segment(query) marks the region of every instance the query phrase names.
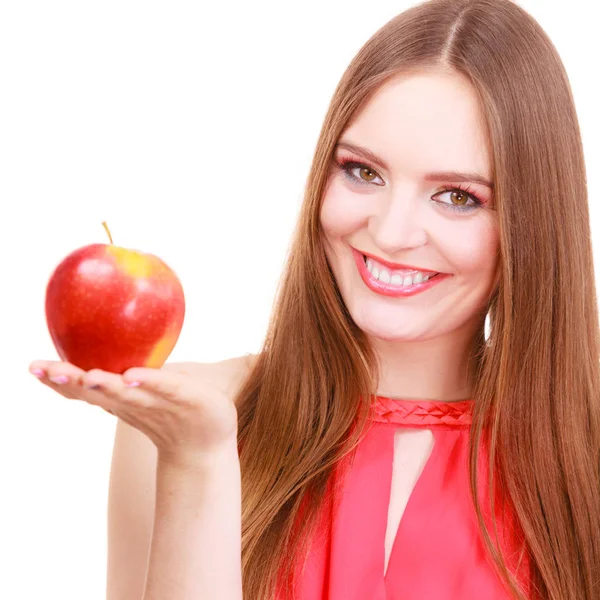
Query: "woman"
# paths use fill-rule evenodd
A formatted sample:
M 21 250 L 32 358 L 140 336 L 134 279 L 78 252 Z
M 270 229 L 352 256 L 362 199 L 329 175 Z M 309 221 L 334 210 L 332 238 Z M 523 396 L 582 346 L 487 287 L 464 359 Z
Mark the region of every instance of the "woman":
M 64 363 L 35 362 L 31 369 L 58 392 L 103 407 L 119 417 L 112 482 L 122 470 L 124 440 L 141 431 L 155 448 L 156 504 L 143 504 L 147 519 L 136 564 L 115 532 L 109 544 L 109 597 L 170 598 L 242 598 L 255 599 L 352 600 L 357 599 L 498 599 L 591 600 L 600 596 L 600 399 L 598 325 L 583 153 L 571 91 L 563 65 L 548 37 L 528 14 L 508 0 L 431 0 L 403 12 L 378 31 L 355 56 L 334 94 L 316 149 L 301 214 L 262 353 L 251 360 L 237 359 L 216 365 L 176 365 L 157 371 L 135 368 L 122 375 L 83 371 Z M 126 532 L 137 512 L 114 506 L 111 520 Z M 139 489 L 121 500 L 125 504 L 143 497 Z

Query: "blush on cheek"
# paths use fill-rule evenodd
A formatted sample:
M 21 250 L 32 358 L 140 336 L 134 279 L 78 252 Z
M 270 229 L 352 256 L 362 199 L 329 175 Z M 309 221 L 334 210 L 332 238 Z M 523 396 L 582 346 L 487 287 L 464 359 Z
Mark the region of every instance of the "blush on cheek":
M 487 222 L 483 219 L 475 221 L 474 220 L 464 224 L 464 227 L 446 227 L 441 231 L 436 231 L 435 236 L 449 263 L 457 267 L 458 271 L 465 274 L 478 272 L 483 274 L 494 267 L 497 261 L 499 246 L 499 234 L 493 222 Z
M 327 189 L 323 201 L 321 209 L 320 218 L 323 229 L 329 236 L 339 237 L 350 234 L 362 227 L 366 226 L 367 215 L 365 211 L 365 205 L 364 198 L 358 198 L 334 180 Z

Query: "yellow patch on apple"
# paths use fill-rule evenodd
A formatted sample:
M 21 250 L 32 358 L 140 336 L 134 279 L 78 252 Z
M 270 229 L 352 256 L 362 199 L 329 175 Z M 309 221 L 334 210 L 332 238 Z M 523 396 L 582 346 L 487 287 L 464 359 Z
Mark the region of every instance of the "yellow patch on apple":
M 166 361 L 175 346 L 180 332 L 176 329 L 170 331 L 162 338 L 158 341 L 147 360 L 146 367 L 151 368 L 160 368 Z
M 136 252 L 125 248 L 110 245 L 106 247 L 106 253 L 114 258 L 117 265 L 125 274 L 134 278 L 147 278 L 152 274 L 153 266 L 148 256 Z

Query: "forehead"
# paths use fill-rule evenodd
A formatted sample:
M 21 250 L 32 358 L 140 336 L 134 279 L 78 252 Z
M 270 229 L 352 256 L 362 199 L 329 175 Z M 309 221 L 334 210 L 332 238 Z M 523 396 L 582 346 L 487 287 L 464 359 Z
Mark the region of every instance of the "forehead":
M 476 93 L 469 81 L 462 75 L 455 73 L 425 71 L 397 76 L 385 83 L 374 95 L 341 136 L 341 140 L 348 141 L 367 148 L 382 157 L 391 169 L 400 169 L 405 173 L 423 173 L 435 170 L 477 171 L 492 178 L 492 166 L 485 136 L 485 127 Z

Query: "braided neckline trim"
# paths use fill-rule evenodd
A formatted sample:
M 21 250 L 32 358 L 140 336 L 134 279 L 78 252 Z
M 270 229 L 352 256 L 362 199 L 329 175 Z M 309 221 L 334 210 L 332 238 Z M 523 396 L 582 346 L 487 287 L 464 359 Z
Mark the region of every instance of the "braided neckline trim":
M 378 422 L 416 427 L 426 427 L 437 426 L 462 428 L 471 426 L 474 399 L 447 402 L 434 400 L 418 400 L 396 399 L 383 396 L 372 395 L 372 411 L 371 420 Z

